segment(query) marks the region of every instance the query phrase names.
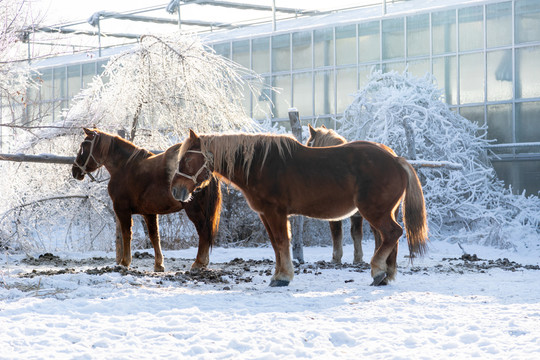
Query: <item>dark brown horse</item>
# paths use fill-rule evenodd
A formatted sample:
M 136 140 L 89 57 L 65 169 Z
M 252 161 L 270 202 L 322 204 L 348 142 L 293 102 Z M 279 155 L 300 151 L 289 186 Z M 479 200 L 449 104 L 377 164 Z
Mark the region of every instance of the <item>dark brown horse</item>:
M 131 263 L 132 214 L 140 214 L 144 217 L 155 253 L 154 271 L 164 271 L 163 258 L 160 242 L 157 215 L 173 213 L 185 209 L 187 215 L 194 224 L 199 236 L 199 246 L 196 259 L 192 266 L 194 268 L 206 267 L 209 261 L 209 252 L 218 230 L 221 205 L 221 192 L 218 178 L 211 176 L 208 180 L 208 186 L 193 195 L 193 199 L 188 202 L 178 202 L 171 196 L 170 186 L 179 157 L 180 144 L 174 145 L 161 154 L 156 155 L 122 138 L 94 129 L 84 129 L 86 136 L 81 145 L 72 169 L 73 177 L 81 181 L 86 175 L 104 165 L 110 174 L 108 190 L 122 235 L 121 248 L 117 248 L 117 263 L 128 267 Z
M 347 140 L 331 129 L 327 129 L 324 125 L 315 129 L 309 124 L 310 137 L 305 144 L 310 147 L 323 147 L 341 145 L 347 143 Z M 350 217 L 351 225 L 351 236 L 353 241 L 354 249 L 353 263 L 363 263 L 363 251 L 362 246 L 363 230 L 363 219 L 359 212 L 357 212 Z M 332 262 L 341 263 L 343 253 L 342 238 L 343 240 L 342 224 L 341 219 L 337 221 L 329 221 L 330 228 L 333 244 Z M 377 231 L 372 228 L 376 241 L 375 252 L 380 244 L 380 237 Z M 383 148 L 394 156 L 398 155 L 390 148 L 382 144 L 374 143 Z
M 288 215 L 297 214 L 321 219 L 338 220 L 348 217 L 358 211 L 381 235 L 381 242 L 371 261 L 371 273 L 374 285 L 384 284 L 395 278 L 398 240 L 404 231 L 395 220 L 395 212 L 403 198 L 403 214 L 410 254 L 423 255 L 427 246 L 427 225 L 424 198 L 419 180 L 413 168 L 404 158 L 395 157 L 375 143 L 358 141 L 332 147 L 314 148 L 304 146 L 290 136 L 237 134 L 217 135 L 198 135 L 190 130 L 190 135 L 182 145 L 177 170 L 171 184 L 171 192 L 178 201 L 188 201 L 192 192 L 208 185 L 214 173 L 229 181 L 241 190 L 252 209 L 258 213 L 269 235 L 276 257 L 276 268 L 270 286 L 287 286 L 293 278 L 294 271 L 290 253 Z

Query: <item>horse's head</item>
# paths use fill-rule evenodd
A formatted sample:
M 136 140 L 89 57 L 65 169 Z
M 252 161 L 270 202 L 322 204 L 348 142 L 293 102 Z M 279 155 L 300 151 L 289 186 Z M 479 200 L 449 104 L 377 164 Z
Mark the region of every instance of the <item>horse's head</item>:
M 339 135 L 335 131 L 328 129 L 323 125 L 314 129 L 309 123 L 310 136 L 306 143 L 306 146 L 311 147 L 320 147 L 333 146 L 343 144 L 347 142 L 346 139 Z
M 82 180 L 87 173 L 89 175 L 103 165 L 96 159 L 96 149 L 99 141 L 100 133 L 96 130 L 84 128 L 86 136 L 81 144 L 72 168 L 72 174 L 75 179 Z
M 183 143 L 179 151 L 179 159 L 176 171 L 171 183 L 171 194 L 175 200 L 183 202 L 189 201 L 193 192 L 202 188 L 208 184 L 212 176 L 212 172 L 211 165 L 208 160 L 209 155 L 204 153 L 201 149 L 201 140 L 196 133 L 190 130 L 190 135 Z
M 323 130 L 326 130 L 326 128 L 323 124 L 321 127 L 315 128 L 312 127 L 311 124 L 308 124 L 310 135 L 305 145 L 309 147 L 313 147 L 317 146 L 315 144 L 318 139 L 323 135 Z

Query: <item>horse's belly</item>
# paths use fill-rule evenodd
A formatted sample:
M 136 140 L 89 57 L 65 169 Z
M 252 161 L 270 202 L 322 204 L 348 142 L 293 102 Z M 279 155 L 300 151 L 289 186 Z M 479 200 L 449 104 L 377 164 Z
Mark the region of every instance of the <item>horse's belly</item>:
M 345 199 L 333 197 L 332 199 L 325 198 L 314 201 L 306 202 L 301 200 L 297 201 L 298 206 L 293 205 L 291 213 L 319 219 L 330 220 L 339 220 L 347 218 L 353 215 L 358 210 L 352 200 L 352 195 Z

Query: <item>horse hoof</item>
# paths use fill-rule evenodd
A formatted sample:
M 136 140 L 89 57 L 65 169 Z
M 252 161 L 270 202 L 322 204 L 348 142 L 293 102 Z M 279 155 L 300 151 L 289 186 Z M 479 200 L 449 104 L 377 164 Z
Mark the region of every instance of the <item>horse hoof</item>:
M 373 278 L 373 282 L 369 285 L 372 286 L 376 286 L 387 285 L 388 283 L 387 279 L 386 278 L 386 272 L 385 274 L 384 272 L 379 274 Z
M 290 282 L 291 281 L 285 280 L 272 280 L 269 286 L 274 287 L 281 287 L 288 286 Z
M 164 266 L 155 266 L 154 268 L 154 272 L 164 272 L 165 270 Z

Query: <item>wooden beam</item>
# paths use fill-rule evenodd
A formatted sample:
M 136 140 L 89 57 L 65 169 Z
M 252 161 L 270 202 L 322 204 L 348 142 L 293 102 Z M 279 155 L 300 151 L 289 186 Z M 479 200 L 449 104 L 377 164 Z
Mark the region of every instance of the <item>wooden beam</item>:
M 49 163 L 58 164 L 67 164 L 71 165 L 75 162 L 75 157 L 67 156 L 61 156 L 50 154 L 29 155 L 20 153 L 18 154 L 0 154 L 0 160 L 8 161 L 21 162 Z

